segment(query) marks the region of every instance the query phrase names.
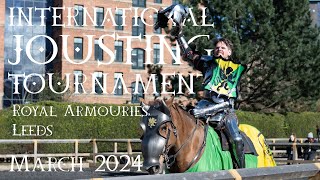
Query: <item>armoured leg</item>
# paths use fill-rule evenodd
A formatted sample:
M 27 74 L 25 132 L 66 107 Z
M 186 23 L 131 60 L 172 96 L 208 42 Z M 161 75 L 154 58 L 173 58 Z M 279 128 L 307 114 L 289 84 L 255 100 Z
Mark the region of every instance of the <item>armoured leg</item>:
M 244 143 L 240 134 L 240 133 L 237 122 L 237 118 L 234 112 L 228 112 L 231 113 L 227 115 L 227 118 L 225 123 L 226 133 L 229 139 L 229 140 L 232 144 L 232 150 L 235 157 L 237 161 L 239 168 L 245 168 L 245 162 L 244 147 Z

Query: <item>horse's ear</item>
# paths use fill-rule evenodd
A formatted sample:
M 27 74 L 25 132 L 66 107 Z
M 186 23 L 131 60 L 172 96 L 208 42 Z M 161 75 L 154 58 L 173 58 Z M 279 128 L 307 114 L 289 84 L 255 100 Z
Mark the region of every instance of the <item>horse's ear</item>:
M 174 96 L 171 96 L 172 97 L 168 99 L 164 102 L 169 106 L 173 104 Z
M 139 98 L 139 99 L 141 103 L 141 105 L 146 105 L 148 103 L 146 103 L 144 98 Z
M 145 99 L 141 98 L 140 99 L 141 104 L 140 102 L 141 106 L 141 108 L 145 111 L 143 112 L 147 112 L 148 111 L 150 107 L 145 101 Z

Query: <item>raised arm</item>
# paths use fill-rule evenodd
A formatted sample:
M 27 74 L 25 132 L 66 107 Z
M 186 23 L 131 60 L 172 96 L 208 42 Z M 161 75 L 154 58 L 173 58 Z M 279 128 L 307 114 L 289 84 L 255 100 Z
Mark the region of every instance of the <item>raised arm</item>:
M 173 19 L 172 20 L 175 24 L 175 25 L 172 29 L 170 34 L 176 39 L 182 53 L 183 60 L 187 61 L 194 65 L 195 68 L 201 71 L 203 71 L 203 67 L 205 62 L 212 60 L 212 56 L 203 56 L 199 54 L 196 53 L 194 49 L 190 48 L 183 34 L 182 29 L 182 25 L 188 16 L 189 12 L 188 8 L 179 4 L 175 5 L 172 5 L 165 9 L 158 12 L 158 18 L 157 22 L 154 27 L 155 29 L 159 28 L 163 28 L 167 27 L 167 23 L 169 19 Z
M 212 60 L 212 56 L 202 55 L 198 53 L 196 53 L 195 49 L 190 48 L 190 47 L 185 39 L 185 38 L 182 32 L 177 36 L 177 42 L 179 45 L 180 49 L 182 52 L 183 61 L 184 60 L 190 62 L 195 68 L 196 69 L 201 71 L 202 73 L 204 70 L 205 64 L 210 61 Z

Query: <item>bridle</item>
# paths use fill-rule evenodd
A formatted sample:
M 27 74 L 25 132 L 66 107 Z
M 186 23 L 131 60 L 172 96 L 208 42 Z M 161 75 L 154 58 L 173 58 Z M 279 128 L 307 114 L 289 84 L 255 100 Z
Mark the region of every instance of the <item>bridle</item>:
M 191 140 L 194 135 L 197 128 L 199 127 L 200 123 L 198 119 L 196 119 L 196 125 L 193 129 L 191 133 L 181 146 L 180 146 L 176 152 L 171 155 L 168 155 L 170 150 L 173 145 L 169 145 L 168 142 L 170 138 L 170 134 L 171 134 L 170 128 L 169 127 L 165 138 L 166 140 L 164 148 L 161 154 L 162 156 L 163 154 L 165 164 L 166 164 L 167 169 L 171 169 L 169 168 L 175 163 L 176 159 L 176 158 L 181 151 Z M 199 156 L 203 149 L 206 143 L 206 139 L 208 127 L 207 123 L 204 128 L 204 139 L 202 144 L 196 155 L 191 162 L 190 161 L 186 169 L 188 169 L 192 166 Z M 171 126 L 172 127 L 174 136 L 177 138 L 178 134 L 176 126 L 174 125 L 172 120 L 171 117 L 171 111 L 169 110 L 170 114 L 169 116 L 168 114 L 169 119 L 164 123 L 170 122 Z M 169 109 L 170 109 L 171 108 L 167 106 L 163 100 L 163 104 Z M 172 105 L 171 103 L 171 107 L 177 109 Z

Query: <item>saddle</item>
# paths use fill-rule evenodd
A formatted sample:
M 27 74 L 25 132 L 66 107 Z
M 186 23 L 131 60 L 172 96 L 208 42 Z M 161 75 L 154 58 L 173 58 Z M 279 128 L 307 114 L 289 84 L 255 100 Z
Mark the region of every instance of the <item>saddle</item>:
M 253 154 L 251 155 L 259 156 L 258 155 L 254 147 L 254 145 L 250 138 L 243 132 L 241 130 L 240 133 L 242 137 L 244 144 L 244 153 L 247 154 Z M 215 130 L 219 136 L 220 137 L 220 141 L 222 146 L 222 150 L 227 151 L 231 151 L 230 147 L 231 147 L 229 142 L 228 139 L 225 134 L 221 129 L 219 130 L 215 129 Z
M 223 107 L 221 110 L 215 112 L 214 115 L 210 115 L 210 117 L 207 116 L 207 114 L 203 114 L 195 118 L 198 118 L 204 120 L 211 118 L 207 121 L 212 128 L 216 131 L 220 138 L 221 146 L 222 144 L 222 150 L 227 151 L 231 151 L 230 147 L 231 147 L 228 139 L 223 131 L 224 127 L 223 123 L 226 116 L 226 109 L 225 111 Z M 251 140 L 246 134 L 241 131 L 240 132 L 241 136 L 244 143 L 244 153 L 247 154 L 252 154 L 256 156 L 258 156 L 258 155 Z M 205 100 L 201 100 L 195 109 L 202 110 L 200 109 L 210 108 L 211 103 L 209 101 Z M 193 113 L 190 114 L 193 115 Z

